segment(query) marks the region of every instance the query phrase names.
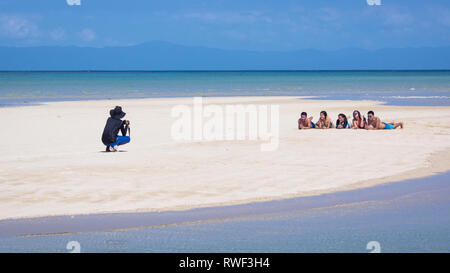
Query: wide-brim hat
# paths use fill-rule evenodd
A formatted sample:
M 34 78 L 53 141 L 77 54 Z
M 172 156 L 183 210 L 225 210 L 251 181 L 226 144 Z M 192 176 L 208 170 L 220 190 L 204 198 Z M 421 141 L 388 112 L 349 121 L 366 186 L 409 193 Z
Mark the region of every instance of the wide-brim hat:
M 121 107 L 120 106 L 116 106 L 115 108 L 110 110 L 110 116 L 113 117 L 119 118 L 119 119 L 124 117 L 126 114 L 127 113 L 123 112 Z

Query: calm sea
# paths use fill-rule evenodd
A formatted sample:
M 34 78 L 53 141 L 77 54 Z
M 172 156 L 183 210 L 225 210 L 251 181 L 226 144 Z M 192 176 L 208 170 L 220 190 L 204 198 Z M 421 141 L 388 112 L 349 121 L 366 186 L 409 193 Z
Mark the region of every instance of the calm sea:
M 100 99 L 140 98 L 157 97 L 214 96 L 237 96 L 288 95 L 317 96 L 317 99 L 372 99 L 385 101 L 390 104 L 403 105 L 450 105 L 450 71 L 239 71 L 157 72 L 136 71 L 122 72 L 0 72 L 0 106 L 17 105 L 46 101 Z

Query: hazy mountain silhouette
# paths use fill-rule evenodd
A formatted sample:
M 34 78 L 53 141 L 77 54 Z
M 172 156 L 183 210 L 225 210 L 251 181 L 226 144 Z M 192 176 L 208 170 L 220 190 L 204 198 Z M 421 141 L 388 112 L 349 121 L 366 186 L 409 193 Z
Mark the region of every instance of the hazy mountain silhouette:
M 353 48 L 330 51 L 313 50 L 313 49 L 283 52 L 269 51 L 264 52 L 240 50 L 226 50 L 195 46 L 183 46 L 165 42 L 156 41 L 135 46 L 94 48 L 90 47 L 62 46 L 20 47 L 0 47 L 0 70 L 358 70 L 433 69 L 450 69 L 450 47 L 426 48 L 390 48 L 375 50 L 368 50 Z

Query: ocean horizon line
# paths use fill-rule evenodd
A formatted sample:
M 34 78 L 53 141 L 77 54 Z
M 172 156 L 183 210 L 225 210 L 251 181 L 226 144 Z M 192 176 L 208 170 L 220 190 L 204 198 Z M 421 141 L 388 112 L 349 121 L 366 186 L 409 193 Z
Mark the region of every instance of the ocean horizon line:
M 276 70 L 278 69 L 271 70 L 267 69 L 255 70 L 251 69 L 247 70 L 246 69 L 240 70 L 229 70 L 223 69 L 225 70 L 0 70 L 0 73 L 17 72 L 21 73 L 26 72 L 90 72 L 146 72 L 185 72 L 450 72 L 450 69 L 360 69 L 350 69 L 322 70 L 318 69 L 304 70 L 282 70 L 284 69 Z

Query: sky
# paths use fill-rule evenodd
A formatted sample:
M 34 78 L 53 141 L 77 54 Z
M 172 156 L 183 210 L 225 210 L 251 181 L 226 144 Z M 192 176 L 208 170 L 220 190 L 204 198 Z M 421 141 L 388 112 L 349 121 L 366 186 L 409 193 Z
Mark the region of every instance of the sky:
M 130 46 L 152 41 L 164 41 L 182 45 L 201 46 L 214 48 L 265 51 L 286 51 L 306 49 L 335 50 L 345 48 L 362 48 L 366 49 L 420 47 L 437 47 L 450 45 L 450 0 L 313 0 L 308 1 L 296 0 L 211 0 L 207 1 L 193 0 L 53 0 L 0 0 L 0 46 L 80 46 L 87 47 Z M 381 2 L 381 5 L 369 5 L 368 2 Z

